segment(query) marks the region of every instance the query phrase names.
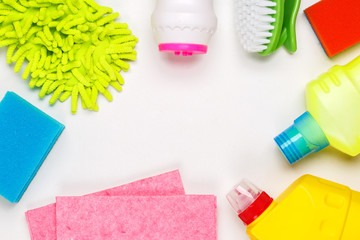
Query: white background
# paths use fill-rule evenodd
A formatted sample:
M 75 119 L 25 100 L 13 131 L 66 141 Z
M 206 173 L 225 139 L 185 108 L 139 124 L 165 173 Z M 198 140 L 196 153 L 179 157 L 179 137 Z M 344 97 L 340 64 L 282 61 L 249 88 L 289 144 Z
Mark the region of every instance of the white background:
M 37 97 L 39 90 L 30 89 L 20 75 L 13 72 L 13 67 L 6 64 L 6 49 L 0 49 L 0 99 L 8 91 L 13 91 L 64 124 L 66 128 L 19 203 L 12 205 L 0 197 L 0 240 L 25 240 L 30 239 L 24 215 L 25 211 L 54 202 L 55 196 L 64 195 L 81 195 L 116 186 L 132 181 L 176 169 L 180 169 L 186 192 L 190 194 L 215 194 L 218 198 L 218 240 L 248 239 L 243 226 L 226 201 L 225 196 L 230 189 L 243 178 L 247 178 L 274 197 L 278 196 L 286 187 L 303 174 L 312 174 L 347 185 L 360 191 L 360 159 L 348 157 L 330 148 L 303 160 L 294 166 L 289 166 L 272 139 L 291 124 L 293 120 L 305 111 L 304 89 L 306 84 L 335 64 L 345 64 L 360 54 L 360 44 L 330 60 L 324 52 L 304 14 L 303 10 L 318 1 L 314 0 L 303 1 L 297 21 L 298 51 L 292 55 L 282 48 L 270 57 L 262 57 L 244 52 L 239 44 L 234 28 L 233 14 L 234 6 L 231 0 L 215 0 L 215 8 L 218 19 L 218 29 L 211 42 L 207 56 L 180 57 L 159 53 L 150 26 L 150 17 L 155 4 L 155 0 L 98 0 L 99 4 L 109 6 L 120 13 L 120 21 L 128 23 L 130 28 L 140 41 L 137 47 L 138 60 L 132 64 L 130 71 L 123 74 L 126 82 L 123 92 L 118 93 L 111 88 L 115 100 L 110 104 L 103 96 L 99 100 L 100 111 L 96 113 L 80 109 L 76 115 L 71 115 L 69 101 L 50 107 L 48 103 L 50 97 L 41 100 Z

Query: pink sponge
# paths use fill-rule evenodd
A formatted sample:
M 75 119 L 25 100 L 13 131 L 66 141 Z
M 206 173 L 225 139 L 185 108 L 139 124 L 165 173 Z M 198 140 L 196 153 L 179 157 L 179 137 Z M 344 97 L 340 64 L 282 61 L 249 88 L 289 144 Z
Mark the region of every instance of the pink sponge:
M 153 196 L 91 197 L 57 197 L 56 207 L 57 235 L 57 240 L 83 240 L 87 239 L 96 240 L 166 240 L 216 240 L 216 196 L 201 196 L 189 195 L 187 196 Z
M 131 183 L 103 191 L 91 194 L 93 196 L 109 196 L 132 195 L 185 195 L 184 190 L 179 172 L 179 170 L 167 173 Z M 51 204 L 46 206 L 26 212 L 26 216 L 32 240 L 56 240 L 56 204 Z

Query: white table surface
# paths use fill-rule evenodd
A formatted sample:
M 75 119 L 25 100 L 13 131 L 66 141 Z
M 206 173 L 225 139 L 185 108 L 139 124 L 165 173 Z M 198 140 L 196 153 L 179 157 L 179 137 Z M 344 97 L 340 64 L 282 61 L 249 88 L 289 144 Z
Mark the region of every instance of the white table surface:
M 80 109 L 76 115 L 70 114 L 70 102 L 58 103 L 52 107 L 48 104 L 49 96 L 42 100 L 37 97 L 39 90 L 30 89 L 20 75 L 13 72 L 13 67 L 6 64 L 6 48 L 0 48 L 0 99 L 8 91 L 14 91 L 34 105 L 64 124 L 66 128 L 19 203 L 14 206 L 0 197 L 0 239 L 5 240 L 30 240 L 24 213 L 28 210 L 54 202 L 55 196 L 86 194 L 175 169 L 180 169 L 186 192 L 190 194 L 215 194 L 218 198 L 218 240 L 247 240 L 245 228 L 229 206 L 225 196 L 230 189 L 243 178 L 247 178 L 274 197 L 278 196 L 286 187 L 303 174 L 312 174 L 347 185 L 360 191 L 360 159 L 348 157 L 329 148 L 304 160 L 293 166 L 289 166 L 272 139 L 291 124 L 293 120 L 305 111 L 304 89 L 306 84 L 335 64 L 345 64 L 360 54 L 360 44 L 330 60 L 324 52 L 303 11 L 318 0 L 303 1 L 297 21 L 298 51 L 291 56 L 283 47 L 270 57 L 262 57 L 244 52 L 239 44 L 234 28 L 233 13 L 234 6 L 231 0 L 215 0 L 215 8 L 218 19 L 218 29 L 210 44 L 208 54 L 203 56 L 180 57 L 159 53 L 150 26 L 150 16 L 155 4 L 155 0 L 98 0 L 99 4 L 109 6 L 120 13 L 120 21 L 128 23 L 130 28 L 140 41 L 137 46 L 138 60 L 132 64 L 129 72 L 122 74 L 126 82 L 122 94 L 110 89 L 115 99 L 111 104 L 102 96 L 99 100 L 100 111 L 96 113 Z

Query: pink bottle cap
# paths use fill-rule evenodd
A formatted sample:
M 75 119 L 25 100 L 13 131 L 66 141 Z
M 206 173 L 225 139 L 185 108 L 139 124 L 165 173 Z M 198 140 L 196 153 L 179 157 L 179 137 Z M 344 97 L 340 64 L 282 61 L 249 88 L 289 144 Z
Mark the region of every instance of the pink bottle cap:
M 194 54 L 206 54 L 207 52 L 207 48 L 209 48 L 205 45 L 196 44 L 178 43 L 162 43 L 164 44 L 159 44 L 159 51 L 164 52 L 174 53 L 177 56 L 181 54 L 184 56 L 190 56 Z

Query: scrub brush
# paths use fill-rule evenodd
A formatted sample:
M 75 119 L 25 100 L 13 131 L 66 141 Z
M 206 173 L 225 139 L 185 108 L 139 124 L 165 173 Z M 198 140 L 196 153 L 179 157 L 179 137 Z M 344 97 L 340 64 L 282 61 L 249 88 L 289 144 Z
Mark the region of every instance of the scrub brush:
M 297 50 L 295 26 L 296 20 L 300 5 L 301 0 L 236 0 L 236 29 L 241 40 L 241 43 L 246 51 L 251 52 L 256 52 L 263 56 L 269 55 L 275 51 L 280 47 L 284 45 L 287 50 L 292 53 Z
M 0 47 L 8 47 L 7 64 L 15 63 L 15 72 L 19 72 L 26 61 L 27 65 L 23 73 L 23 80 L 30 78 L 29 87 L 34 88 L 40 88 L 39 98 L 42 98 L 51 93 L 50 105 L 59 100 L 64 101 L 71 96 L 71 113 L 76 113 L 79 98 L 84 109 L 98 111 L 97 98 L 99 93 L 103 94 L 110 102 L 113 98 L 107 88 L 110 85 L 120 92 L 124 81 L 119 72 L 128 70 L 130 66 L 126 61 L 136 59 L 136 53 L 134 49 L 137 39 L 128 28 L 127 24 L 113 22 L 119 15 L 110 8 L 101 6 L 92 0 L 0 0 Z

